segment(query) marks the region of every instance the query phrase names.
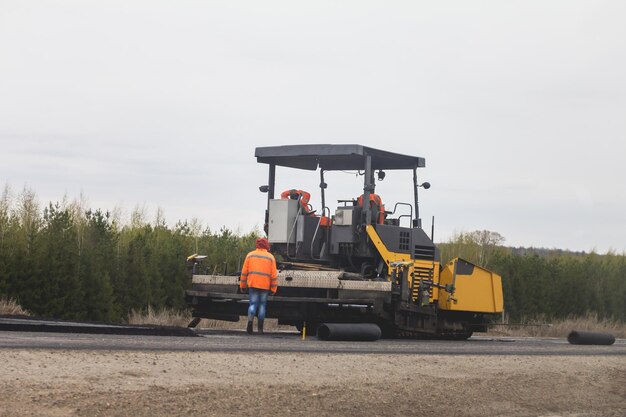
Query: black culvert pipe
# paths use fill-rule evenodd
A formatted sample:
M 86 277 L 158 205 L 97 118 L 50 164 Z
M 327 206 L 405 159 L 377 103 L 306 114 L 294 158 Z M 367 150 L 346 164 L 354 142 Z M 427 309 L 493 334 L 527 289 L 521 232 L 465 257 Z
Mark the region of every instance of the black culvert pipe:
M 375 341 L 379 339 L 382 333 L 380 328 L 378 325 L 371 323 L 322 323 L 317 330 L 317 337 L 322 340 L 333 341 Z
M 571 331 L 568 336 L 567 339 L 570 344 L 583 345 L 611 345 L 615 342 L 615 338 L 612 334 L 606 333 L 587 332 L 579 331 Z

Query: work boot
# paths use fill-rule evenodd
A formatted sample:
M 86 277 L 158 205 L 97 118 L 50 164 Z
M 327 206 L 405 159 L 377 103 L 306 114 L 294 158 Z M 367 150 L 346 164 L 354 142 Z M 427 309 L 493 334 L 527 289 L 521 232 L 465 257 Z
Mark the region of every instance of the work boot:
M 247 324 L 247 328 L 246 330 L 248 334 L 253 334 L 253 321 L 251 320 L 249 320 Z
M 259 320 L 258 323 L 258 333 L 260 334 L 264 334 L 263 327 L 263 320 Z

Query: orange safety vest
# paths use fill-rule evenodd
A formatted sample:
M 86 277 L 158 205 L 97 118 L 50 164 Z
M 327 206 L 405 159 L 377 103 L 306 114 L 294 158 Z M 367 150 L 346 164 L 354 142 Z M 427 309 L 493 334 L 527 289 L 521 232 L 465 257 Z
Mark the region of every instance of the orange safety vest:
M 278 284 L 276 262 L 274 257 L 271 253 L 264 249 L 256 249 L 247 255 L 242 268 L 240 279 L 240 288 L 244 289 L 248 287 L 266 290 L 271 290 L 272 294 L 276 293 Z
M 378 223 L 380 224 L 384 224 L 385 214 L 385 209 L 381 199 L 379 195 L 372 193 L 370 193 L 370 202 L 378 205 L 379 206 L 379 210 Z M 357 200 L 357 205 L 359 206 L 363 206 L 363 201 L 364 195 L 361 195 Z

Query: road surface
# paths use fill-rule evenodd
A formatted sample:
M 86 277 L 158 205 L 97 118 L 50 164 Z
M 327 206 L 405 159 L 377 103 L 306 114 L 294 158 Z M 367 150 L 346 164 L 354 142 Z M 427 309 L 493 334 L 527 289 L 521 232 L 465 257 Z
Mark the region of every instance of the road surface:
M 74 350 L 164 351 L 231 352 L 263 352 L 324 353 L 430 355 L 510 355 L 610 356 L 617 355 L 626 356 L 626 340 L 621 339 L 611 346 L 592 346 L 570 345 L 565 339 L 551 338 L 520 338 L 475 336 L 466 341 L 398 340 L 381 340 L 374 342 L 342 342 L 320 341 L 313 337 L 308 337 L 303 341 L 297 332 L 273 332 L 262 335 L 247 335 L 244 331 L 234 330 L 201 330 L 198 337 L 179 337 L 79 334 L 34 332 L 12 332 L 0 331 L 0 348 L 55 349 Z

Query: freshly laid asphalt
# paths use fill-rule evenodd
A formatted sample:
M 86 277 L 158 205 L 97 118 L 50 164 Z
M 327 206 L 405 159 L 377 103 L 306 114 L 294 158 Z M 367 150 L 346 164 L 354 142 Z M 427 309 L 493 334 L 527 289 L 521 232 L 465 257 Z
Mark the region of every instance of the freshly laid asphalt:
M 0 331 L 0 349 L 40 349 L 128 351 L 191 351 L 232 353 L 249 352 L 279 353 L 284 352 L 309 353 L 360 354 L 477 355 L 562 355 L 567 356 L 626 355 L 626 339 L 618 339 L 613 346 L 598 346 L 570 345 L 565 339 L 553 338 L 520 338 L 475 336 L 466 341 L 447 341 L 403 339 L 399 340 L 380 340 L 373 342 L 341 342 L 321 341 L 309 336 L 304 341 L 297 332 L 270 332 L 263 335 L 250 335 L 238 330 L 198 330 L 198 337 L 153 336 L 135 335 L 33 332 L 15 331 Z

